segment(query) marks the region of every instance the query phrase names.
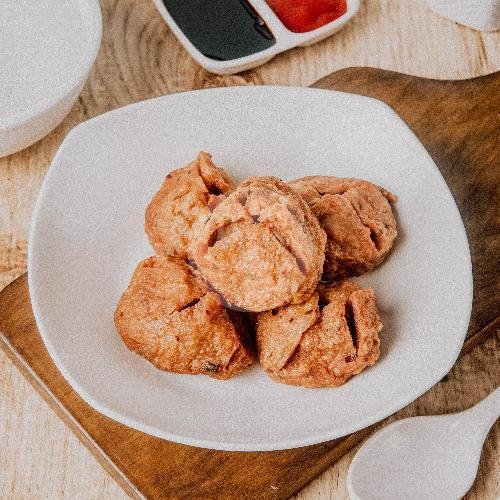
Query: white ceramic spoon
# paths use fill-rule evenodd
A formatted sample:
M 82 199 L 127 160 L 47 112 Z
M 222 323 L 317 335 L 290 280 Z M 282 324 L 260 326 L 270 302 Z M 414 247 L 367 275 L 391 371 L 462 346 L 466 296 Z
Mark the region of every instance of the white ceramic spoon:
M 387 426 L 375 434 L 359 449 L 352 462 L 348 474 L 348 491 L 352 500 L 435 499 L 459 499 L 469 490 L 476 476 L 483 443 L 489 430 L 500 414 L 500 388 L 497 389 L 475 406 L 463 412 L 448 415 L 415 417 L 401 420 Z

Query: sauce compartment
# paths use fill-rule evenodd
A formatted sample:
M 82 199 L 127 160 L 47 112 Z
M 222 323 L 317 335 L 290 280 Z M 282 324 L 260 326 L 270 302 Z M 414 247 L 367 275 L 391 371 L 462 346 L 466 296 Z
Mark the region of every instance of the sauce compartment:
M 267 2 L 286 28 L 295 33 L 306 33 L 322 27 L 339 18 L 347 12 L 347 0 L 267 0 Z
M 188 0 L 162 0 L 173 20 L 197 50 L 210 59 L 224 61 L 241 58 L 267 49 L 275 44 L 276 40 L 271 31 L 253 7 L 245 0 Z

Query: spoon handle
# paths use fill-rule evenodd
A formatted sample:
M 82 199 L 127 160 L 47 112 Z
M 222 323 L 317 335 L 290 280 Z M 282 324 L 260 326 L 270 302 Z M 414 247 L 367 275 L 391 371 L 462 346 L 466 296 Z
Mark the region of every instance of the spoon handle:
M 470 417 L 470 420 L 479 433 L 486 435 L 491 427 L 500 415 L 500 387 L 494 390 L 491 394 L 474 406 L 464 412 Z

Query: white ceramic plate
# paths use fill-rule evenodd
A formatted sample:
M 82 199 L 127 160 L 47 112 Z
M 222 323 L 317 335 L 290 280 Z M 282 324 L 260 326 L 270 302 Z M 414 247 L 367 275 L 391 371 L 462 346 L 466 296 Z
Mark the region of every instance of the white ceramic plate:
M 335 438 L 368 426 L 407 405 L 441 379 L 456 361 L 468 325 L 472 295 L 471 262 L 465 233 L 455 202 L 430 156 L 404 123 L 383 103 L 364 97 L 338 92 L 298 88 L 248 87 L 215 89 L 173 95 L 134 104 L 100 116 L 78 126 L 66 137 L 48 172 L 34 214 L 29 253 L 29 282 L 33 309 L 43 340 L 62 374 L 89 404 L 111 418 L 150 434 L 186 444 L 226 450 L 274 450 L 313 444 Z M 273 175 L 286 179 L 312 174 L 364 177 L 384 186 L 399 196 L 397 207 L 400 234 L 393 252 L 381 267 L 358 280 L 374 288 L 384 324 L 380 362 L 337 389 L 305 389 L 273 383 L 257 365 L 229 381 L 161 372 L 126 348 L 114 329 L 113 314 L 118 300 L 139 260 L 153 253 L 143 232 L 144 209 L 169 170 L 186 164 L 202 149 L 213 153 L 216 162 L 226 167 L 238 181 L 250 175 Z

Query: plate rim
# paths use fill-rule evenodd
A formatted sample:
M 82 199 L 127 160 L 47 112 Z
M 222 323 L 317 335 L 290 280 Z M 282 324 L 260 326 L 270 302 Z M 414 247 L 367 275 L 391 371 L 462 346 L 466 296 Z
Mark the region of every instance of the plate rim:
M 79 124 L 68 133 L 59 147 L 50 165 L 41 187 L 32 215 L 29 235 L 28 252 L 28 277 L 29 293 L 33 312 L 40 335 L 47 350 L 57 368 L 69 384 L 82 399 L 93 408 L 104 415 L 125 425 L 150 435 L 173 442 L 198 447 L 224 451 L 276 451 L 314 445 L 342 437 L 371 426 L 405 407 L 426 392 L 443 378 L 456 362 L 466 337 L 472 309 L 473 287 L 472 263 L 467 235 L 463 221 L 453 196 L 439 169 L 424 146 L 410 128 L 389 105 L 377 99 L 353 93 L 331 90 L 290 86 L 261 85 L 249 86 L 220 87 L 182 92 L 156 97 L 126 105 L 96 116 Z M 309 435 L 301 438 L 268 440 L 256 442 L 220 441 L 192 437 L 151 426 L 129 417 L 102 404 L 86 391 L 71 375 L 57 354 L 57 350 L 52 343 L 45 324 L 37 297 L 39 295 L 35 278 L 34 263 L 35 246 L 38 220 L 42 217 L 42 206 L 46 197 L 51 178 L 57 170 L 55 167 L 73 138 L 90 125 L 112 116 L 118 116 L 131 108 L 138 108 L 150 105 L 151 101 L 157 102 L 183 98 L 191 94 L 208 93 L 263 92 L 269 89 L 288 92 L 343 94 L 362 100 L 368 100 L 380 106 L 405 128 L 413 144 L 418 146 L 430 161 L 429 166 L 440 181 L 442 190 L 450 200 L 467 256 L 467 267 L 464 271 L 468 278 L 467 283 L 463 283 L 463 290 L 468 306 L 459 329 L 463 332 L 459 341 L 446 360 L 426 384 L 422 384 L 408 396 L 398 399 L 397 402 L 356 421 L 353 425 Z

